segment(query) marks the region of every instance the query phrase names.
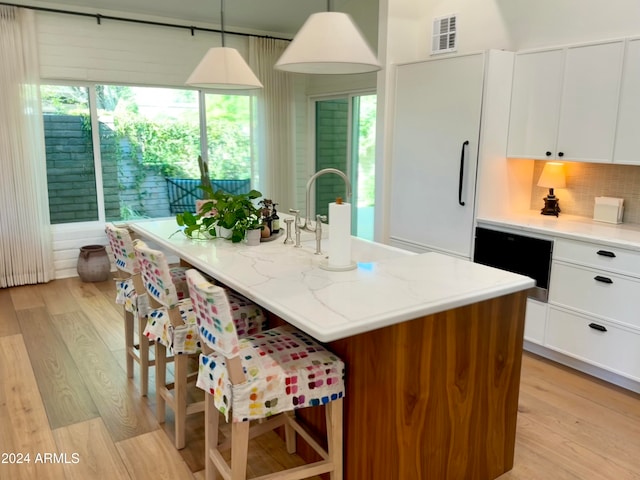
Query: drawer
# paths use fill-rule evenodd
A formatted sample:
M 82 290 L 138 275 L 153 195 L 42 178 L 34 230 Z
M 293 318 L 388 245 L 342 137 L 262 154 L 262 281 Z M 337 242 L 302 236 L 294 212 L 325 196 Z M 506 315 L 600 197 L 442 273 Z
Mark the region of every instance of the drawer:
M 566 264 L 554 261 L 552 266 L 549 296 L 549 302 L 576 309 L 640 328 L 640 281 L 633 278 L 579 266 Z M 608 283 L 596 280 L 597 278 L 612 282 Z
M 640 252 L 591 243 L 561 239 L 556 239 L 554 243 L 553 259 L 589 266 L 598 269 L 603 269 L 628 275 L 636 276 L 640 277 Z
M 562 353 L 635 380 L 640 380 L 640 333 L 631 331 L 602 321 L 550 307 L 545 336 L 545 343 L 547 347 Z M 606 328 L 605 332 L 591 328 L 589 324 L 596 324 Z

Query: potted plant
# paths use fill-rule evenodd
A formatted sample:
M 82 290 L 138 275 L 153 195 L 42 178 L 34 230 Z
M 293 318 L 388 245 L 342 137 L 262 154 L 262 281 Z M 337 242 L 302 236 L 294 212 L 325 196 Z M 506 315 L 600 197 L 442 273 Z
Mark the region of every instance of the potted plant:
M 229 239 L 235 243 L 242 241 L 245 237 L 245 233 L 249 229 L 261 228 L 259 210 L 254 204 L 254 200 L 263 196 L 260 192 L 256 190 L 240 194 L 230 194 L 220 190 L 213 192 L 210 188 L 202 187 L 209 199 L 201 204 L 199 211 L 195 214 L 185 212 L 176 216 L 176 221 L 181 227 L 185 227 L 183 231 L 189 238 L 214 237 L 218 236 L 217 227 L 228 229 L 231 233 Z
M 248 217 L 237 222 L 236 227 L 240 230 L 244 228 L 247 245 L 258 245 L 260 242 L 263 227 L 262 220 L 258 215 L 252 213 Z

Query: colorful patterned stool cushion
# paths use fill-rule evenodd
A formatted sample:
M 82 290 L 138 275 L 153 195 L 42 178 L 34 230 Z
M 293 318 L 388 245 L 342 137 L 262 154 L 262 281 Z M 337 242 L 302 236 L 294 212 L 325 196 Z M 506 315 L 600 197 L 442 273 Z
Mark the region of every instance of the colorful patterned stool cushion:
M 143 241 L 136 239 L 133 243 L 136 257 L 138 262 L 142 277 L 143 283 L 148 294 L 159 303 L 168 307 L 175 305 L 181 300 L 188 298 L 188 287 L 186 283 L 185 268 L 181 267 L 170 268 L 168 264 L 165 256 L 161 251 L 150 248 Z
M 150 309 L 148 298 L 145 291 L 141 296 L 136 292 L 132 278 L 116 279 L 116 303 L 124 306 L 125 310 L 139 317 L 144 317 Z M 188 287 L 187 287 L 185 274 L 187 267 L 174 267 L 170 269 L 171 278 L 175 280 L 176 290 L 179 299 L 188 298 Z
M 189 354 L 198 353 L 201 349 L 196 319 L 190 299 L 180 300 L 177 305 L 179 309 L 180 315 L 184 324 L 179 326 L 174 327 L 171 323 L 167 309 L 165 307 L 150 310 L 147 315 L 147 322 L 144 333 L 149 339 L 162 343 L 173 354 Z
M 215 407 L 227 417 L 231 409 L 234 422 L 263 418 L 299 408 L 320 405 L 344 397 L 344 363 L 336 356 L 324 348 L 309 336 L 291 326 L 283 326 L 250 336 L 241 338 L 237 334 L 231 306 L 225 290 L 206 281 L 196 270 L 189 270 L 187 274 L 190 296 L 199 327 L 200 337 L 214 352 L 207 355 L 201 353 L 197 386 L 213 396 Z M 227 359 L 240 358 L 245 376 L 245 381 L 236 385 L 232 385 L 227 368 Z
M 283 326 L 239 340 L 239 352 L 246 377 L 246 382 L 234 386 L 230 383 L 224 356 L 215 352 L 209 355 L 201 354 L 197 386 L 213 396 L 216 407 L 228 419 L 229 410 L 231 410 L 234 422 L 263 418 L 300 408 L 320 405 L 344 397 L 344 364 L 339 358 L 325 349 L 308 336 L 290 326 Z
M 113 256 L 116 267 L 121 270 L 132 275 L 140 272 L 136 258 L 132 239 L 128 229 L 118 227 L 108 222 L 105 226 L 105 231 L 107 235 L 112 256 Z
M 169 349 L 172 354 L 197 353 L 201 350 L 197 321 L 189 298 L 178 302 L 180 313 L 185 325 L 181 327 L 174 328 L 171 324 L 166 308 L 162 308 L 148 311 L 147 325 L 145 329 L 145 334 L 149 339 L 159 341 Z M 266 329 L 267 318 L 263 310 L 255 304 L 243 297 L 229 292 L 229 299 L 232 311 L 232 317 L 239 335 L 244 336 L 258 333 Z

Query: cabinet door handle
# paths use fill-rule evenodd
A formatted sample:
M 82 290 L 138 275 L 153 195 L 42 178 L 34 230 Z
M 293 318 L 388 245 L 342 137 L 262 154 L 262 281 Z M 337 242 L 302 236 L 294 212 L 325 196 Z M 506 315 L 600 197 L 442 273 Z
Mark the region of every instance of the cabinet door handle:
M 603 332 L 607 332 L 607 330 L 605 326 L 594 323 L 590 323 L 589 326 L 590 328 Z
M 562 152 L 558 152 L 558 157 L 563 157 L 564 155 L 564 153 Z
M 598 275 L 599 276 L 595 276 L 594 279 L 595 280 L 599 282 L 610 284 L 614 283 L 613 282 L 611 278 L 606 277 Z
M 545 155 L 548 157 L 550 157 L 552 154 L 552 152 L 550 151 L 546 151 Z
M 614 252 L 602 250 L 596 251 L 597 255 L 613 258 L 617 257 L 616 256 Z
M 459 185 L 459 190 L 458 194 L 459 200 L 459 205 L 464 206 L 465 202 L 462 199 L 463 180 L 464 176 L 464 167 L 465 147 L 469 145 L 469 141 L 464 141 L 462 145 L 460 162 Z

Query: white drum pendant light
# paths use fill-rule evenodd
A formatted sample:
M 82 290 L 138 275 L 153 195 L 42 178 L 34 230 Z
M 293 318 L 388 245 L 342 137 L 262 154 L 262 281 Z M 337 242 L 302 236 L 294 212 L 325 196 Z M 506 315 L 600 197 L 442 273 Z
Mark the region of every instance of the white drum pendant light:
M 188 79 L 186 85 L 204 88 L 233 89 L 241 89 L 245 90 L 262 88 L 263 86 L 237 50 L 233 48 L 225 47 L 224 18 L 224 0 L 221 0 L 221 31 L 222 47 L 210 48 Z
M 349 15 L 345 13 L 328 11 L 313 14 L 309 17 L 276 63 L 275 68 L 279 70 L 297 73 L 322 74 L 354 74 L 378 71 L 381 67 L 375 55 L 357 26 Z

